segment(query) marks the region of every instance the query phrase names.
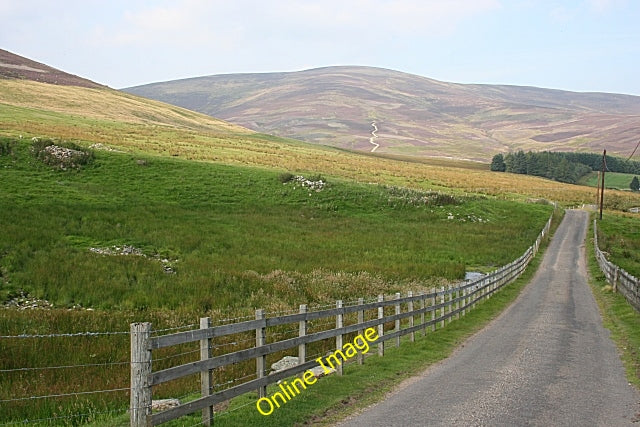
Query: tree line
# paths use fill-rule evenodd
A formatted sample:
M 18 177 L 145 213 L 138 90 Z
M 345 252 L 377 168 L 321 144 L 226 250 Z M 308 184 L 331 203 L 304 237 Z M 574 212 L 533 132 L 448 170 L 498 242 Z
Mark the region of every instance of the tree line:
M 491 171 L 518 173 L 538 176 L 562 182 L 575 184 L 583 176 L 593 171 L 602 170 L 602 155 L 593 153 L 551 152 L 547 151 L 541 152 L 526 152 L 520 150 L 516 152 L 504 155 L 498 154 L 493 157 L 491 165 Z M 606 171 L 633 174 L 640 174 L 640 161 L 630 161 L 607 155 L 606 160 Z

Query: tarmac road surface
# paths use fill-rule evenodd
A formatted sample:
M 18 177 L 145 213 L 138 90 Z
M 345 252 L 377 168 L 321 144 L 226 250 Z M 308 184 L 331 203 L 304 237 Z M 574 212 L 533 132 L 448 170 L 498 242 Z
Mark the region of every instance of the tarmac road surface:
M 416 377 L 406 381 L 383 401 L 343 421 L 339 426 L 525 426 L 639 426 L 640 393 L 627 382 L 617 350 L 603 326 L 597 306 L 587 282 L 584 248 L 588 219 L 587 212 L 569 210 L 555 234 L 536 275 L 513 304 L 486 328 L 468 340 L 452 356 Z

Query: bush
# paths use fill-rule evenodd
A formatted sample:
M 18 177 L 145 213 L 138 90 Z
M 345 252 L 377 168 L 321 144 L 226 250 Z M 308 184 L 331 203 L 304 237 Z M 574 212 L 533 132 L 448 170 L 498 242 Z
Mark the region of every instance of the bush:
M 294 175 L 288 172 L 284 172 L 286 173 L 281 173 L 278 178 L 281 183 L 286 183 L 291 181 L 294 177 Z
M 16 144 L 15 140 L 7 138 L 1 138 L 0 141 L 0 156 L 8 156 L 13 154 L 13 150 Z

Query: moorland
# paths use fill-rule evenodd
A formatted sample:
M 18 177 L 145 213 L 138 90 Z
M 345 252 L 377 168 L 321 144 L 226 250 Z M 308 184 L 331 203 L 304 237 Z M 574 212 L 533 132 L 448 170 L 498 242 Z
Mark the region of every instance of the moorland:
M 0 339 L 1 399 L 9 404 L 0 421 L 31 419 L 61 419 L 80 424 L 111 410 L 126 411 L 128 376 L 128 323 L 150 320 L 156 329 L 190 327 L 199 316 L 210 316 L 215 322 L 250 317 L 256 307 L 274 313 L 293 310 L 303 303 L 316 307 L 333 303 L 337 297 L 347 300 L 409 290 L 417 291 L 462 279 L 468 271 L 487 272 L 518 257 L 532 243 L 554 208 L 544 201 L 548 199 L 567 207 L 593 202 L 595 189 L 528 176 L 490 172 L 486 163 L 359 152 L 262 134 L 203 114 L 99 86 L 76 85 L 66 74 L 63 85 L 13 74 L 0 79 L 0 298 L 5 306 L 0 312 L 2 337 L 19 336 L 47 337 L 30 339 Z M 608 212 L 640 205 L 639 194 L 611 190 L 606 197 Z M 83 164 L 72 166 L 51 160 L 45 148 L 53 145 L 83 153 Z M 28 399 L 32 396 L 71 393 L 76 390 L 99 390 L 106 387 L 117 391 L 79 399 Z M 158 396 L 182 396 L 193 391 L 193 383 L 179 382 L 158 390 Z M 156 366 L 187 358 L 178 347 L 174 353 L 161 354 Z M 26 62 L 9 67 L 14 74 L 28 66 L 30 72 L 42 77 L 41 64 Z M 71 338 L 53 336 L 87 331 L 105 333 Z M 244 375 L 241 367 L 227 374 L 233 379 Z M 56 366 L 61 369 L 21 369 Z M 63 366 L 84 366 L 69 371 Z

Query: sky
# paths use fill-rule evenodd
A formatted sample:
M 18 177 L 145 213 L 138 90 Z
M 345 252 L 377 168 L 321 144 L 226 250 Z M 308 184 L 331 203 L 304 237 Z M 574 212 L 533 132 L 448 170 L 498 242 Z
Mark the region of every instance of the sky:
M 584 92 L 606 92 L 640 95 L 640 0 L 259 0 L 156 0 L 0 0 L 0 48 L 118 89 L 147 83 L 217 74 L 295 71 L 334 65 L 362 65 L 386 68 L 449 82 L 524 85 Z

